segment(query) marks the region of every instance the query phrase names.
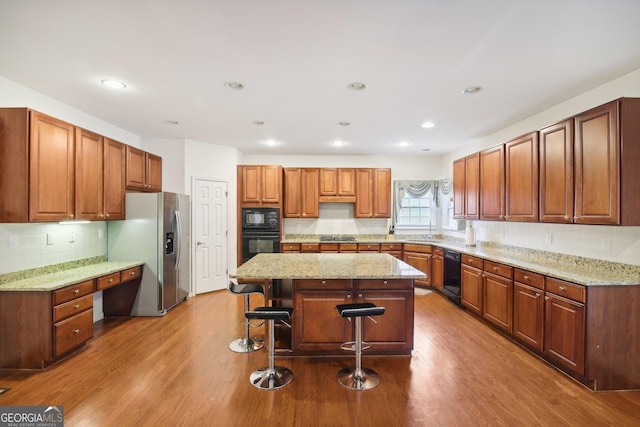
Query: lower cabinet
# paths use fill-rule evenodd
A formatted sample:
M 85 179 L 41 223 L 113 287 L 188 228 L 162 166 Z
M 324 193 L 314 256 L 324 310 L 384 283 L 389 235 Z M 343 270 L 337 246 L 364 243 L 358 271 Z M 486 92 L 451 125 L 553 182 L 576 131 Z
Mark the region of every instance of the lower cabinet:
M 431 259 L 431 285 L 442 293 L 444 289 L 444 265 L 443 250 L 442 248 L 434 247 L 433 250 L 433 255 Z
M 513 324 L 513 336 L 520 342 L 536 352 L 543 353 L 544 320 L 544 276 L 518 269 L 514 269 Z
M 404 244 L 403 261 L 408 264 L 426 274 L 426 279 L 415 279 L 415 285 L 420 286 L 431 286 L 431 254 L 432 250 L 431 246 L 426 245 Z
M 365 352 L 379 354 L 409 354 L 413 348 L 413 328 L 414 312 L 413 289 L 411 280 L 399 280 L 369 279 L 365 280 L 313 279 L 311 280 L 294 280 L 294 312 L 292 320 L 293 333 L 292 346 L 294 353 L 307 354 L 342 354 L 346 352 L 340 348 L 341 344 L 354 340 L 354 323 L 340 316 L 335 305 L 348 303 L 371 302 L 386 309 L 383 315 L 374 317 L 375 322 L 368 318 L 363 318 L 363 339 L 373 345 Z
M 483 307 L 483 315 L 485 319 L 497 327 L 510 334 L 512 333 L 513 285 L 512 277 L 513 271 L 512 267 L 487 261 L 485 261 L 483 278 L 484 284 Z
M 464 264 L 465 256 L 462 256 L 463 262 L 461 266 L 461 304 L 471 312 L 481 317 L 483 313 L 483 284 L 482 271 L 481 269 Z

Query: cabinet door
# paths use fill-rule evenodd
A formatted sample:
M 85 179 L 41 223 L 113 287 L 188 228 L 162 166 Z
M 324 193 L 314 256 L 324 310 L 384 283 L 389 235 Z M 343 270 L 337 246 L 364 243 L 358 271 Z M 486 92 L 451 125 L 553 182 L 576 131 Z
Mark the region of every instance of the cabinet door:
M 575 222 L 587 224 L 618 224 L 620 220 L 620 204 L 619 193 L 620 171 L 620 153 L 618 123 L 618 105 L 616 101 L 588 111 L 575 117 L 575 177 L 576 183 L 575 206 Z
M 373 217 L 373 196 L 372 192 L 373 184 L 373 169 L 359 168 L 356 171 L 356 188 L 355 217 L 368 218 Z
M 240 170 L 240 176 L 242 184 L 242 190 L 241 199 L 243 203 L 253 203 L 258 204 L 261 200 L 260 193 L 261 195 L 261 168 L 257 165 L 248 165 L 246 166 L 239 166 Z
M 389 350 L 405 350 L 409 351 L 413 349 L 414 301 L 413 290 L 373 291 L 359 290 L 357 296 L 357 302 L 370 302 L 378 306 L 385 307 L 385 314 L 374 317 L 376 323 L 365 316 L 362 320 L 362 326 L 363 340 L 372 344 L 372 348 L 364 351 L 377 352 Z
M 292 321 L 292 325 L 294 329 L 293 340 L 293 349 L 301 351 L 340 351 L 340 345 L 353 339 L 351 322 L 339 315 L 336 310 L 336 305 L 354 302 L 350 291 L 296 291 L 294 299 L 294 311 Z
M 518 221 L 537 222 L 539 209 L 538 202 L 539 193 L 538 160 L 538 132 L 532 132 L 505 144 L 505 196 L 506 212 L 505 219 L 509 221 Z
M 338 177 L 337 196 L 355 196 L 356 192 L 355 175 L 355 168 L 339 168 L 338 171 Z
M 499 146 L 480 152 L 480 219 L 485 220 L 503 220 L 505 212 L 504 203 L 505 198 L 504 191 L 505 185 L 504 181 L 505 177 L 504 168 L 504 144 Z
M 580 375 L 584 375 L 585 361 L 585 312 L 583 304 L 546 292 L 545 299 L 545 355 L 555 363 L 567 369 Z
M 512 333 L 513 286 L 513 281 L 509 279 L 489 273 L 484 274 L 483 316 L 485 319 L 506 332 Z
M 483 305 L 483 288 L 482 271 L 476 268 L 465 265 L 461 265 L 461 304 L 474 313 L 482 317 Z
M 542 353 L 543 349 L 544 315 L 544 301 L 541 290 L 518 282 L 514 282 L 513 321 L 513 335 L 519 341 L 537 352 Z
M 110 220 L 120 220 L 125 219 L 125 153 L 125 145 L 121 143 L 104 137 L 104 164 L 103 168 L 104 184 L 104 209 L 105 219 Z
M 31 116 L 29 152 L 29 221 L 51 221 L 74 219 L 75 173 L 74 151 L 75 129 L 73 125 L 51 117 L 32 111 Z
M 378 218 L 391 218 L 391 169 L 374 169 L 373 174 L 373 217 Z
M 306 218 L 318 218 L 319 216 L 319 169 L 315 168 L 303 168 L 301 171 L 301 194 L 300 196 L 302 201 L 301 212 L 301 217 Z
M 546 222 L 569 223 L 573 222 L 574 210 L 573 138 L 573 120 L 567 120 L 540 130 L 540 170 L 539 174 L 540 184 L 540 221 Z
M 442 256 L 434 255 L 431 260 L 431 273 L 432 271 L 431 277 L 432 285 L 441 292 L 443 291 L 444 287 L 444 261 Z
M 280 203 L 281 196 L 282 176 L 282 168 L 279 166 L 261 166 L 262 170 L 261 177 L 262 181 L 261 190 L 261 201 L 264 203 L 273 203 L 275 204 Z
M 144 151 L 134 147 L 126 146 L 126 188 L 134 190 L 145 190 L 146 180 L 146 159 Z
M 154 155 L 150 153 L 146 153 L 146 190 L 152 192 L 158 192 L 162 191 L 162 159 L 160 156 Z
M 464 216 L 467 219 L 479 219 L 480 199 L 480 153 L 476 153 L 465 158 L 465 173 L 464 196 L 465 200 L 464 205 L 465 209 Z
M 289 218 L 299 218 L 301 215 L 301 208 L 302 204 L 301 197 L 301 168 L 283 168 L 284 182 L 284 209 L 283 216 Z
M 320 168 L 319 189 L 319 194 L 323 196 L 336 196 L 338 193 L 338 168 Z
M 422 253 L 405 252 L 403 256 L 403 261 L 415 268 L 419 270 L 427 275 L 426 279 L 415 279 L 414 282 L 416 285 L 429 286 L 431 285 L 431 255 Z
M 465 158 L 454 160 L 453 165 L 453 194 L 454 210 L 453 217 L 457 219 L 465 219 L 465 165 L 466 163 Z
M 76 128 L 76 164 L 75 187 L 76 194 L 75 201 L 75 219 L 90 220 L 100 220 L 104 219 L 104 179 L 103 160 L 104 156 L 103 137 L 99 135 L 80 128 Z

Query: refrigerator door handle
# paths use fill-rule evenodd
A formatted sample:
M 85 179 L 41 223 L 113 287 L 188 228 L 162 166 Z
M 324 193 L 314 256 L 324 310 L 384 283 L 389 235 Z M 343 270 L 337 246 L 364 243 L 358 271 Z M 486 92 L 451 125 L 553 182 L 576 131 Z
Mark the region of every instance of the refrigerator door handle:
M 176 221 L 176 234 L 177 238 L 176 239 L 175 246 L 177 247 L 175 261 L 174 265 L 177 269 L 180 262 L 181 253 L 182 227 L 180 215 L 180 212 L 176 210 L 174 213 Z

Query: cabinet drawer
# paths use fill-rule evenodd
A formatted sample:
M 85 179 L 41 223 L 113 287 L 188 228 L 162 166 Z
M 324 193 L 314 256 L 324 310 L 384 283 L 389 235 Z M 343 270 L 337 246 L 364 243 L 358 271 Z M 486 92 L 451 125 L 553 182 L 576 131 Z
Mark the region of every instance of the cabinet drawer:
M 429 245 L 425 245 L 407 244 L 405 243 L 403 248 L 405 252 L 429 253 L 433 252 L 432 251 L 432 247 Z
M 108 275 L 107 276 L 103 276 L 97 279 L 97 290 L 101 290 L 115 286 L 121 283 L 120 272 L 116 272 Z
M 90 294 L 62 304 L 58 305 L 53 308 L 53 319 L 54 323 L 70 317 L 93 307 L 93 296 L 94 295 Z
M 402 279 L 361 279 L 357 281 L 357 290 L 380 289 L 405 289 L 412 290 L 412 280 Z
M 584 303 L 586 302 L 586 288 L 582 286 L 563 281 L 558 279 L 547 277 L 546 280 L 546 291 L 577 301 Z
M 402 244 L 400 243 L 384 243 L 380 244 L 380 250 L 386 252 L 401 251 L 402 249 Z
M 142 276 L 142 266 L 137 266 L 139 267 L 135 267 L 125 270 L 124 269 L 121 273 L 121 282 L 125 282 L 138 278 Z
M 76 298 L 90 294 L 94 292 L 94 281 L 92 280 L 87 281 L 53 291 L 53 304 L 56 305 L 69 301 Z
M 338 250 L 338 243 L 321 243 L 320 246 L 320 252 L 337 252 Z
M 358 252 L 367 252 L 371 251 L 375 252 L 379 252 L 380 248 L 380 244 L 374 243 L 359 243 L 358 246 Z
M 482 269 L 483 269 L 483 259 L 464 254 L 462 254 L 461 259 L 463 264 L 470 265 L 477 268 Z
M 352 279 L 301 279 L 300 280 L 296 280 L 295 285 L 296 289 L 305 290 L 350 290 L 353 288 Z
M 526 271 L 515 268 L 514 271 L 514 280 L 521 283 L 526 284 L 533 287 L 544 290 L 544 276 L 539 274 Z
M 300 250 L 300 244 L 298 243 L 285 243 L 283 244 L 282 245 L 282 252 L 299 252 Z
M 317 243 L 313 243 L 309 244 L 301 244 L 301 252 L 319 252 L 319 244 Z
M 504 265 L 485 260 L 484 263 L 484 271 L 498 275 L 507 278 L 513 278 L 513 268 L 509 266 Z
M 444 256 L 443 249 L 438 247 L 433 247 L 432 251 L 434 255 Z
M 53 325 L 54 331 L 54 357 L 58 357 L 76 348 L 81 346 L 87 341 L 93 337 L 93 310 L 89 309 L 77 315 L 57 323 Z
M 357 252 L 357 244 L 355 243 L 340 243 L 339 246 L 339 251 L 342 252 Z

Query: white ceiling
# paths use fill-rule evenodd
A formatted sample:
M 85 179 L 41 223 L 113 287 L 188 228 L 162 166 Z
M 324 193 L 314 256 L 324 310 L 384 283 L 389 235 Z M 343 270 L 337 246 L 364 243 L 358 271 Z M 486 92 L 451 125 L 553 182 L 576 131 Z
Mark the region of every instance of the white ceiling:
M 640 0 L 170 0 L 0 0 L 0 75 L 52 97 L 145 138 L 182 138 L 233 146 L 247 154 L 425 154 L 424 149 L 435 155 L 447 152 L 640 67 Z M 129 86 L 121 91 L 108 90 L 99 83 L 104 78 L 122 79 Z M 246 88 L 237 92 L 224 86 L 225 81 L 240 81 Z M 368 89 L 357 92 L 346 89 L 350 82 L 364 82 Z M 475 95 L 462 95 L 462 88 L 478 85 L 484 89 Z M 264 139 L 276 139 L 282 144 L 274 148 L 259 144 Z M 338 138 L 349 144 L 339 150 L 328 143 Z M 432 130 L 419 127 L 427 119 L 437 124 Z M 413 143 L 403 150 L 395 146 L 399 140 Z M 340 120 L 352 123 L 347 128 L 337 125 Z M 262 127 L 251 123 L 257 119 L 266 122 Z M 166 124 L 167 120 L 179 121 L 179 125 Z

